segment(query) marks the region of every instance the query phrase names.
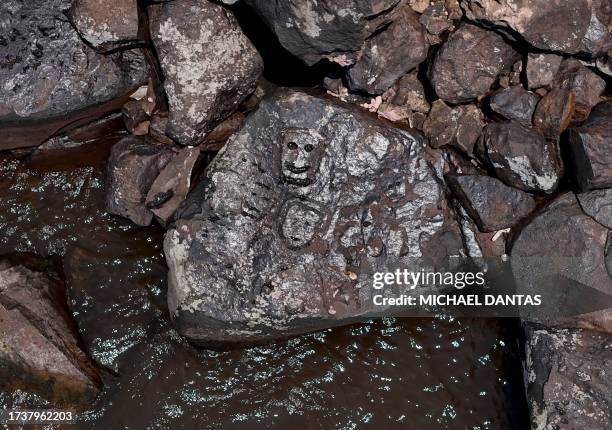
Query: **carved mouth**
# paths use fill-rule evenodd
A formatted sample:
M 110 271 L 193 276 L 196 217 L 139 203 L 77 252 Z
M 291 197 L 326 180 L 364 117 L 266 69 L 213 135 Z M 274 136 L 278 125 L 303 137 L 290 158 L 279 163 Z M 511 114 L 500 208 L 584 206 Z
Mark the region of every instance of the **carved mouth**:
M 298 167 L 291 163 L 286 162 L 285 164 L 285 168 L 291 172 L 296 174 L 300 174 L 305 172 L 309 170 L 311 166 L 307 165 L 302 167 Z

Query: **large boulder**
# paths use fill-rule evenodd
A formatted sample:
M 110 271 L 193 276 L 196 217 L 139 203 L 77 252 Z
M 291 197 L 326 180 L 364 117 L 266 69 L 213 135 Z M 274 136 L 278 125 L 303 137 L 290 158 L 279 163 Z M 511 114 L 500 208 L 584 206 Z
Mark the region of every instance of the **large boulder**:
M 180 332 L 195 342 L 249 342 L 282 337 L 344 323 L 370 312 L 371 276 L 367 273 L 370 267 L 383 272 L 394 264 L 422 261 L 423 267 L 444 265 L 449 257 L 466 255 L 460 230 L 446 197 L 441 176 L 446 166 L 439 153 L 428 149 L 419 136 L 383 125 L 355 108 L 291 90 L 278 90 L 250 116 L 208 167 L 203 181 L 192 193 L 177 213 L 175 227 L 167 232 L 164 247 L 169 270 L 169 308 Z
M 612 380 L 608 374 L 612 364 L 612 335 L 581 330 L 548 330 L 528 327 L 525 345 L 526 356 L 525 363 L 525 375 L 528 405 L 531 413 L 532 429 L 537 430 L 562 429 L 584 429 L 603 430 L 608 429 L 612 420 L 612 402 L 609 394 L 612 389 Z
M 354 64 L 366 39 L 393 21 L 397 6 L 402 2 L 398 0 L 383 0 L 375 2 L 368 0 L 305 0 L 298 2 L 287 0 L 272 1 L 266 0 L 246 0 L 247 4 L 252 7 L 276 36 L 283 47 L 310 66 L 325 58 L 346 65 Z
M 69 15 L 73 24 L 81 37 L 95 49 L 102 53 L 117 49 L 125 48 L 143 42 L 139 34 L 139 21 L 137 0 L 74 0 Z
M 527 42 L 536 48 L 544 50 L 561 52 L 570 54 L 583 53 L 599 56 L 609 51 L 611 47 L 610 30 L 608 22 L 610 14 L 610 6 L 607 0 L 460 0 L 468 19 L 478 21 L 484 24 L 506 31 L 511 36 L 516 32 Z
M 419 21 L 418 16 L 408 5 L 404 5 L 398 12 L 394 22 L 385 30 L 368 39 L 363 47 L 361 55 L 354 65 L 347 73 L 349 89 L 361 91 L 372 94 L 381 94 L 389 88 L 403 75 L 417 66 L 426 59 L 429 46 L 425 39 L 424 32 Z
M 598 306 L 605 308 L 612 298 L 612 280 L 606 268 L 606 248 L 610 231 L 583 212 L 574 193 L 566 193 L 559 196 L 525 227 L 517 235 L 511 249 L 511 258 L 512 270 L 519 289 L 523 294 L 543 294 L 543 307 L 524 314 L 524 319 L 531 320 L 551 326 L 592 328 L 604 331 L 612 332 L 612 309 L 602 310 Z
M 172 138 L 183 145 L 194 145 L 200 143 L 213 128 L 231 114 L 248 95 L 255 90 L 256 84 L 263 71 L 262 59 L 251 42 L 242 32 L 233 14 L 221 6 L 205 0 L 184 0 L 149 6 L 151 37 L 159 58 L 164 77 L 164 87 L 170 108 L 166 133 Z
M 495 32 L 486 30 L 471 24 L 464 24 L 452 34 L 442 46 L 436 55 L 429 72 L 429 77 L 437 94 L 442 100 L 452 103 L 459 103 L 471 101 L 488 93 L 492 85 L 496 82 L 498 75 L 507 70 L 512 66 L 518 55 L 510 45 L 506 43 L 502 37 Z
M 1 259 L 0 264 L 0 390 L 14 390 L 19 389 L 40 395 L 57 407 L 71 407 L 84 408 L 94 400 L 99 391 L 100 379 L 84 352 L 80 348 L 66 309 L 66 303 L 61 303 L 63 285 L 59 282 L 59 278 L 31 270 L 8 259 Z
M 6 131 L 0 139 L 0 149 L 38 145 L 69 124 L 76 124 L 85 116 L 101 116 L 105 112 L 118 106 L 104 107 L 105 103 L 124 96 L 145 83 L 148 77 L 148 68 L 141 51 L 131 50 L 102 56 L 84 43 L 63 14 L 71 5 L 70 0 L 42 0 L 34 1 L 8 0 L 0 3 L 0 127 Z

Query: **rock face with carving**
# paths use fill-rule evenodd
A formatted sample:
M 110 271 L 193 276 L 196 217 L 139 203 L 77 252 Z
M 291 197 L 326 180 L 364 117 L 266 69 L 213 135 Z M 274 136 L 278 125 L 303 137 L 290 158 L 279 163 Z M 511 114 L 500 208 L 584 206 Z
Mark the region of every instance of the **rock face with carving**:
M 291 90 L 278 90 L 254 112 L 207 169 L 203 192 L 193 192 L 178 213 L 175 228 L 167 232 L 164 249 L 169 267 L 169 306 L 181 332 L 196 343 L 223 342 L 249 342 L 281 337 L 344 323 L 369 311 L 366 299 L 371 295 L 369 270 L 383 271 L 393 264 L 419 259 L 430 265 L 444 264 L 448 257 L 465 256 L 464 239 L 452 209 L 446 199 L 446 189 L 441 178 L 446 168 L 437 151 L 426 148 L 420 136 L 386 126 L 344 105 Z

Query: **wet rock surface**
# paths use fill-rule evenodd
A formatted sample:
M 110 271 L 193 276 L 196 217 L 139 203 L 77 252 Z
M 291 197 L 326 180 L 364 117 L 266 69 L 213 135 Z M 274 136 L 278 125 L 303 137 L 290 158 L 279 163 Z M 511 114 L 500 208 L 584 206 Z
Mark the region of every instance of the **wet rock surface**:
M 607 429 L 612 418 L 612 404 L 609 396 L 611 385 L 608 370 L 612 364 L 612 336 L 608 334 L 592 332 L 585 330 L 550 330 L 531 328 L 528 332 L 526 342 L 526 358 L 527 394 L 532 420 L 532 429 L 574 428 Z
M 566 143 L 569 151 L 569 163 L 572 167 L 575 181 L 578 188 L 584 190 L 612 187 L 612 102 L 604 102 L 597 106 L 587 121 L 581 127 L 569 129 Z
M 491 96 L 490 102 L 490 106 L 492 110 L 509 120 L 513 120 L 526 127 L 531 127 L 533 115 L 540 100 L 537 95 L 518 86 L 513 86 L 502 90 Z
M 261 57 L 247 37 L 243 34 L 231 12 L 220 6 L 207 1 L 187 0 L 154 5 L 148 8 L 151 24 L 151 37 L 160 61 L 165 80 L 164 86 L 170 108 L 166 133 L 172 138 L 184 145 L 198 144 L 218 124 L 231 114 L 248 95 L 255 90 L 256 82 L 263 70 Z
M 36 393 L 58 407 L 84 408 L 94 400 L 99 391 L 99 377 L 85 354 L 80 348 L 78 340 L 68 319 L 67 311 L 61 302 L 63 287 L 59 279 L 50 277 L 43 273 L 33 271 L 6 258 L 0 260 L 0 390 L 26 389 Z
M 478 175 L 448 175 L 446 178 L 454 194 L 471 217 L 477 224 L 480 230 L 484 232 L 491 232 L 512 227 L 535 209 L 535 201 L 528 193 L 507 186 L 497 179 L 488 176 Z
M 424 258 L 429 264 L 464 252 L 461 235 L 438 178 L 444 167 L 441 158 L 429 154 L 419 136 L 383 126 L 340 105 L 299 92 L 280 91 L 260 105 L 207 170 L 205 198 L 181 213 L 175 227 L 166 234 L 165 251 L 170 271 L 169 306 L 182 334 L 197 342 L 246 342 L 292 334 L 336 324 L 367 311 L 359 306 L 361 290 L 357 287 L 358 279 L 366 265 L 384 266 L 394 259 Z
M 517 58 L 517 54 L 511 46 L 506 43 L 502 37 L 495 33 L 470 24 L 462 24 L 448 39 L 442 46 L 436 55 L 429 72 L 429 78 L 438 96 L 446 102 L 455 103 L 469 102 L 488 93 L 502 71 L 509 69 Z
M 12 136 L 5 136 L 0 141 L 0 148 L 38 145 L 63 127 L 67 121 L 50 124 L 51 129 L 39 131 L 44 135 L 35 139 L 26 135 L 23 140 L 18 139 L 19 128 L 29 126 L 35 129 L 42 127 L 41 120 L 51 120 L 65 115 L 76 114 L 84 110 L 98 106 L 127 94 L 145 82 L 148 76 L 148 67 L 141 52 L 137 50 L 130 50 L 106 56 L 97 53 L 83 42 L 62 13 L 71 6 L 68 0 L 47 0 L 35 3 L 15 0 L 9 0 L 0 4 L 0 47 L 2 54 L 0 63 L 0 127 L 16 126 Z M 67 122 L 75 122 L 75 117 Z
M 145 43 L 139 36 L 139 21 L 137 0 L 76 0 L 72 4 L 69 14 L 71 21 L 82 38 L 96 50 L 103 53 L 117 49 L 125 48 L 139 44 Z
M 506 122 L 502 123 L 490 123 L 483 131 L 482 137 L 479 143 L 479 152 L 484 161 L 492 167 L 497 177 L 507 184 L 525 191 L 537 191 L 547 193 L 555 191 L 563 173 L 563 169 L 558 145 L 554 142 L 548 141 L 534 130 L 526 128 L 515 122 Z
M 612 280 L 606 269 L 605 262 L 606 245 L 610 231 L 583 212 L 574 193 L 565 193 L 558 197 L 527 225 L 521 230 L 512 246 L 511 255 L 512 269 L 518 285 L 525 292 L 534 291 L 544 285 L 559 291 L 560 304 L 570 302 L 582 296 L 582 300 L 590 300 L 584 296 L 601 292 L 608 295 L 612 294 Z M 612 311 L 608 309 L 585 314 L 569 315 L 540 315 L 536 312 L 531 312 L 523 317 L 551 326 L 558 326 L 592 328 L 612 332 Z
M 157 177 L 174 156 L 174 152 L 169 146 L 147 142 L 144 138 L 133 136 L 124 139 L 113 146 L 108 163 L 107 174 L 108 178 L 106 208 L 109 213 L 125 217 L 133 221 L 136 225 L 145 226 L 150 224 L 153 218 L 153 214 L 146 205 L 147 195 Z
M 390 87 L 403 75 L 417 66 L 426 59 L 429 45 L 425 40 L 425 36 L 417 14 L 406 4 L 397 13 L 393 22 L 383 31 L 373 36 L 366 41 L 362 49 L 360 56 L 347 73 L 348 84 L 350 89 L 365 92 L 371 94 L 381 94 Z

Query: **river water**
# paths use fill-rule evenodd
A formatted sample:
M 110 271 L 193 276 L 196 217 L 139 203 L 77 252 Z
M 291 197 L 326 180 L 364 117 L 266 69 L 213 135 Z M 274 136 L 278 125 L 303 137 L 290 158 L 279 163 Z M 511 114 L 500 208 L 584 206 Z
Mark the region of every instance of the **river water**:
M 100 369 L 105 386 L 96 403 L 81 416 L 78 424 L 68 428 L 97 429 L 259 429 L 272 428 L 337 429 L 378 428 L 393 429 L 528 429 L 516 339 L 511 320 L 460 320 L 442 317 L 425 319 L 384 319 L 310 334 L 269 345 L 225 351 L 197 350 L 185 342 L 172 328 L 165 302 L 166 272 L 162 247 L 163 232 L 159 227 L 139 228 L 104 212 L 104 158 L 77 168 L 70 168 L 70 159 L 36 165 L 6 156 L 0 160 L 0 253 L 31 252 L 58 260 L 67 284 L 68 301 L 86 348 Z M 0 407 L 40 406 L 45 401 L 24 393 L 0 393 Z

